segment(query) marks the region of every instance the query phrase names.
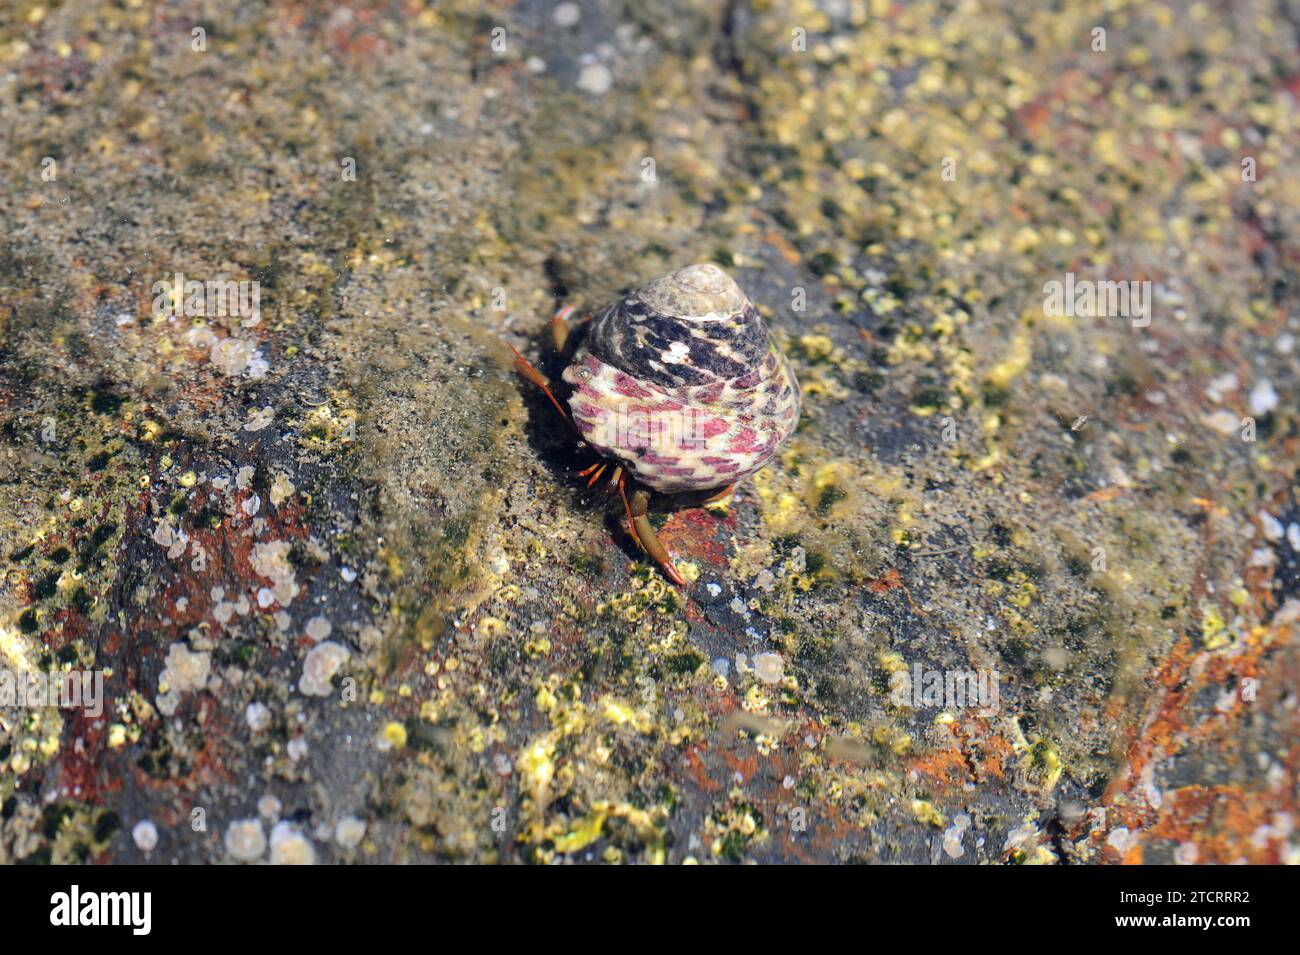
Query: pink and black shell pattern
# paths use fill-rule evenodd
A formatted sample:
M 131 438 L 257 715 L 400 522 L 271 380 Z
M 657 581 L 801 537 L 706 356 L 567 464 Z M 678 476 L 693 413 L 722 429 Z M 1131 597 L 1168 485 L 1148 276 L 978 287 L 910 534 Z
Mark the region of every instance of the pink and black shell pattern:
M 663 493 L 682 493 L 722 488 L 758 471 L 772 459 L 797 426 L 800 409 L 800 390 L 787 360 L 772 343 L 762 317 L 734 281 L 717 265 L 699 264 L 680 269 L 632 291 L 593 319 L 562 378 L 573 388 L 568 404 L 582 437 L 600 453 L 616 459 L 641 483 Z

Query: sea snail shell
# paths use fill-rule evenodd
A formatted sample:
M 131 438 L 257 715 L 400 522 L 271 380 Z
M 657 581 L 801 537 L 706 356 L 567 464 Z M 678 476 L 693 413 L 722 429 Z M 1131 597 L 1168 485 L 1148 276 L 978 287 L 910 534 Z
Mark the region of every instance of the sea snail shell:
M 794 431 L 800 414 L 800 390 L 788 362 L 772 343 L 760 314 L 739 287 L 720 267 L 697 263 L 651 281 L 602 311 L 593 320 L 562 377 L 573 389 L 569 402 L 574 421 L 585 440 L 603 455 L 617 459 L 642 484 L 667 494 L 726 487 L 764 467 Z

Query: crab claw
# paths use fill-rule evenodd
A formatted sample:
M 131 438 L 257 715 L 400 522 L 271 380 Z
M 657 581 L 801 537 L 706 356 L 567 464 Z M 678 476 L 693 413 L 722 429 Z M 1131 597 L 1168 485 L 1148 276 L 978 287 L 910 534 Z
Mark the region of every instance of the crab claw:
M 660 541 L 648 517 L 649 492 L 642 488 L 638 488 L 633 491 L 630 500 L 626 490 L 626 475 L 620 480 L 619 489 L 623 499 L 633 537 L 649 556 L 657 562 L 668 577 L 675 585 L 684 587 L 687 583 L 674 566 L 670 557 Z
M 559 309 L 551 321 L 551 330 L 555 351 L 561 353 L 565 352 L 571 330 L 569 318 L 574 312 L 574 307 L 566 305 Z

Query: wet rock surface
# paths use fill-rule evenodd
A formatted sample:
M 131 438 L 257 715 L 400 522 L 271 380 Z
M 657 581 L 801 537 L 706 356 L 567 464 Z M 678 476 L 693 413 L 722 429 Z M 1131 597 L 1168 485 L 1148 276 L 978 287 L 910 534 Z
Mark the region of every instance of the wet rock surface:
M 1300 565 L 1295 358 L 1300 60 L 1285 3 L 1065 5 L 1048 13 L 1008 5 L 853 3 L 172 3 L 19 2 L 0 12 L 0 209 L 0 674 L 0 862 L 479 861 L 1294 862 Z M 760 307 L 804 386 L 803 420 L 781 457 L 720 506 L 660 512 L 659 533 L 690 582 L 673 589 L 627 536 L 619 505 L 575 476 L 589 461 L 543 397 L 511 373 L 510 342 L 558 378 L 544 330 L 559 302 L 594 310 L 627 288 L 693 260 L 722 264 Z M 100 674 L 103 712 L 20 696 L 34 678 Z M 1049 283 L 1138 282 L 1130 306 L 1053 308 Z M 251 283 L 223 304 L 185 282 Z

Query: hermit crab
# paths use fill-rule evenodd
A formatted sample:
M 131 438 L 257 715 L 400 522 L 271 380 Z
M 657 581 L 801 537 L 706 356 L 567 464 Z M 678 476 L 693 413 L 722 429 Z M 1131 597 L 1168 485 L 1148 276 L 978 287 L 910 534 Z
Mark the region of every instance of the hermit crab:
M 800 411 L 800 390 L 787 360 L 771 341 L 764 321 L 746 295 L 723 270 L 712 264 L 689 265 L 641 286 L 590 318 L 571 326 L 572 307 L 562 308 L 550 323 L 556 350 L 568 359 L 562 378 L 569 387 L 566 410 L 546 378 L 512 346 L 519 373 L 540 387 L 583 442 L 601 457 L 580 473 L 592 487 L 608 470 L 611 484 L 621 496 L 633 540 L 653 558 L 677 586 L 685 583 L 657 536 L 648 516 L 652 492 L 670 496 L 676 505 L 696 506 L 723 498 L 743 479 L 767 465 L 795 429 Z

